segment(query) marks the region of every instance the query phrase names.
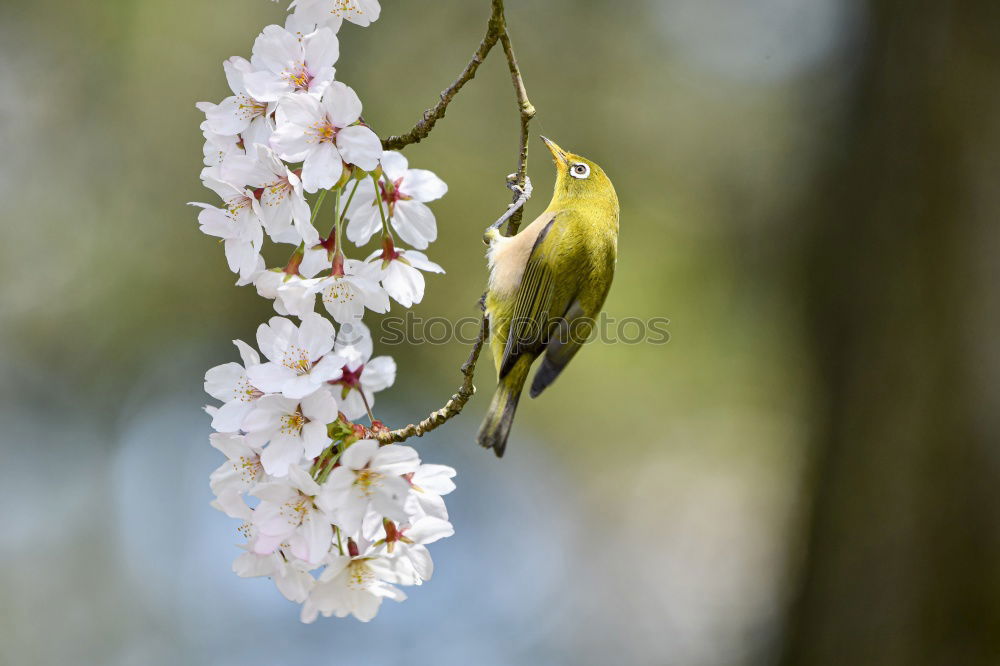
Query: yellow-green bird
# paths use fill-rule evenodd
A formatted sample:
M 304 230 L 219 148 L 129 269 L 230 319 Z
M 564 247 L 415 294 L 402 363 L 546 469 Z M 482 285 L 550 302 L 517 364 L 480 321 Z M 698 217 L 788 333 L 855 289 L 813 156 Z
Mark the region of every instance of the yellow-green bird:
M 477 438 L 484 448 L 492 448 L 498 457 L 503 455 L 522 388 L 536 357 L 544 356 L 531 384 L 530 397 L 536 397 L 555 380 L 587 339 L 608 295 L 616 264 L 619 226 L 619 202 L 611 181 L 597 164 L 583 157 L 569 153 L 542 136 L 555 162 L 557 174 L 552 200 L 542 214 L 513 237 L 500 236 L 497 223 L 486 231 L 490 277 L 485 304 L 490 326 L 490 343 L 498 373 L 498 387 Z

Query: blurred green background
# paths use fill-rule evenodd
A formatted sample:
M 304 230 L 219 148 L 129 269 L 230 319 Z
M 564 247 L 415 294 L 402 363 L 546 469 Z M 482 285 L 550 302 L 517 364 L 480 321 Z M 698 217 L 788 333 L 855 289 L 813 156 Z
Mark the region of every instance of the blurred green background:
M 1000 356 L 997 352 L 1000 173 L 1000 3 L 917 0 L 507 0 L 508 21 L 537 117 L 531 128 L 600 163 L 615 181 L 622 207 L 619 269 L 606 308 L 611 317 L 670 318 L 667 345 L 592 344 L 542 399 L 523 402 L 507 456 L 498 462 L 472 439 L 495 379 L 487 361 L 478 373 L 479 394 L 456 421 L 415 443 L 426 461 L 455 465 L 459 489 L 449 500 L 457 535 L 435 546 L 436 578 L 366 626 L 348 619 L 305 626 L 268 581 L 238 579 L 228 571 L 238 539 L 233 522 L 209 508 L 208 475 L 221 461 L 208 445 L 203 370 L 236 358 L 230 339 L 250 339 L 271 308 L 249 288 L 234 288 L 219 245 L 199 232 L 189 201 L 212 201 L 199 182 L 202 138 L 194 102 L 227 96 L 221 60 L 246 55 L 263 25 L 283 21 L 284 7 L 261 0 L 40 0 L 0 2 L 0 193 L 3 197 L 0 296 L 0 503 L 0 664 L 217 664 L 338 663 L 747 665 L 752 664 L 1000 664 Z M 515 167 L 517 116 L 504 61 L 497 51 L 462 92 L 427 141 L 405 150 L 412 166 L 433 169 L 450 184 L 449 194 L 435 206 L 441 238 L 427 253 L 449 273 L 431 277 L 417 315 L 457 318 L 472 314 L 486 277 L 481 232 L 510 199 L 502 180 Z M 370 28 L 343 27 L 338 77 L 360 92 L 367 119 L 382 137 L 408 129 L 463 66 L 482 36 L 489 11 L 487 0 L 383 1 L 383 17 Z M 466 348 L 453 344 L 382 347 L 400 363 L 397 385 L 379 396 L 377 415 L 398 426 L 436 409 L 457 386 Z M 529 170 L 538 191 L 528 218 L 543 209 L 554 174 L 540 142 L 533 137 Z

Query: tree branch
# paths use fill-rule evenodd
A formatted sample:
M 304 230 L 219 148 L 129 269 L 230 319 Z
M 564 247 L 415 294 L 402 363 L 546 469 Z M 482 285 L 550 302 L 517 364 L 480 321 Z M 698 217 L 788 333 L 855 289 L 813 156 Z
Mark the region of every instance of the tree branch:
M 498 40 L 501 44 L 508 64 L 520 118 L 520 135 L 516 182 L 521 191 L 516 191 L 508 212 L 506 235 L 510 236 L 517 233 L 523 213 L 523 205 L 530 193 L 530 186 L 525 191 L 528 153 L 529 124 L 536 111 L 529 99 L 511 42 L 504 13 L 504 0 L 491 0 L 492 10 L 486 34 L 472 58 L 458 78 L 440 95 L 440 101 L 433 107 L 425 111 L 422 117 L 408 133 L 388 137 L 382 142 L 384 150 L 399 149 L 418 142 L 427 137 L 439 119 L 444 117 L 448 106 L 463 86 L 474 77 L 477 70 Z M 372 435 L 382 444 L 401 442 L 413 436 L 423 436 L 459 414 L 476 390 L 473 382 L 476 364 L 482 349 L 489 335 L 489 321 L 484 311 L 480 324 L 480 330 L 468 358 L 460 369 L 463 376 L 462 384 L 443 407 L 435 411 L 419 422 L 394 430 L 381 429 L 372 431 Z
M 418 423 L 408 425 L 400 429 L 378 431 L 374 433 L 376 439 L 381 443 L 385 444 L 403 441 L 413 436 L 420 436 L 438 427 L 455 416 L 460 412 L 476 390 L 473 383 L 476 364 L 485 340 L 488 338 L 489 322 L 484 313 L 480 323 L 480 331 L 468 358 L 460 369 L 464 378 L 461 386 L 442 408 L 433 412 L 427 417 Z
M 475 76 L 476 72 L 504 31 L 503 6 L 502 0 L 494 0 L 492 13 L 488 23 L 487 31 L 475 53 L 458 78 L 440 94 L 440 101 L 434 106 L 426 110 L 421 118 L 410 131 L 400 135 L 392 135 L 382 141 L 382 147 L 386 150 L 397 150 L 418 142 L 427 137 L 439 119 L 444 117 L 449 104 L 463 86 Z
M 493 0 L 495 13 L 499 4 L 500 17 L 503 21 L 500 39 L 509 67 L 520 116 L 520 145 L 517 172 L 517 185 L 524 189 L 526 176 L 528 154 L 529 126 L 530 120 L 534 117 L 536 110 L 529 100 L 509 35 L 503 15 L 503 0 Z M 518 207 L 507 222 L 507 236 L 512 236 L 516 234 L 522 218 L 523 207 Z M 519 194 L 515 193 L 513 202 L 517 202 Z

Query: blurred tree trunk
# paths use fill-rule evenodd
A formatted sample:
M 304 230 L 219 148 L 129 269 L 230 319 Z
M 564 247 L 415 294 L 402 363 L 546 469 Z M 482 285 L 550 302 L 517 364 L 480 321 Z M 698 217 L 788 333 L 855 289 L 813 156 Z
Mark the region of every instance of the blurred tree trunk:
M 1000 663 L 1000 311 L 1000 0 L 895 2 L 872 0 L 869 29 L 848 117 L 832 143 L 831 158 L 802 219 L 810 225 L 801 283 L 821 383 L 811 508 L 797 596 L 788 619 L 781 662 L 788 666 L 954 666 Z

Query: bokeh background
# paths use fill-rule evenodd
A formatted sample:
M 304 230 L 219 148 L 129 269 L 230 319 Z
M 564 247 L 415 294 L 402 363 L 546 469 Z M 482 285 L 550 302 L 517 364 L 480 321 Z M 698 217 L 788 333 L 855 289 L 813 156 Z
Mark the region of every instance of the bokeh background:
M 993 0 L 508 0 L 508 20 L 537 116 L 531 128 L 604 165 L 622 201 L 621 262 L 606 309 L 610 317 L 670 318 L 668 345 L 591 344 L 543 399 L 523 402 L 508 455 L 499 462 L 472 441 L 495 377 L 485 362 L 477 378 L 480 393 L 458 419 L 415 444 L 427 460 L 457 467 L 459 488 L 449 500 L 457 535 L 433 547 L 438 573 L 400 606 L 387 601 L 376 621 L 328 620 L 307 627 L 267 580 L 240 580 L 229 572 L 238 539 L 234 522 L 209 508 L 208 475 L 221 460 L 209 445 L 203 370 L 236 358 L 230 339 L 248 339 L 271 308 L 249 288 L 234 288 L 219 245 L 199 232 L 189 201 L 212 200 L 198 182 L 202 143 L 194 102 L 228 95 L 220 61 L 248 51 L 262 26 L 283 20 L 284 7 L 262 0 L 1 0 L 0 5 L 0 377 L 0 664 L 377 664 L 952 665 L 1000 664 L 1000 293 L 1000 4 Z M 412 165 L 434 169 L 452 188 L 435 207 L 441 234 L 429 254 L 449 271 L 431 279 L 416 315 L 458 318 L 472 314 L 486 277 L 480 233 L 509 200 L 502 180 L 515 164 L 517 118 L 504 61 L 494 52 L 426 142 L 406 149 Z M 338 76 L 360 91 L 368 122 L 383 136 L 407 129 L 460 70 L 483 34 L 487 0 L 383 1 L 383 17 L 369 29 L 344 26 Z M 400 380 L 378 399 L 377 415 L 403 425 L 437 407 L 457 386 L 466 348 L 454 345 L 381 348 L 399 360 Z M 543 209 L 553 169 L 534 138 L 529 171 L 539 192 L 527 215 Z

